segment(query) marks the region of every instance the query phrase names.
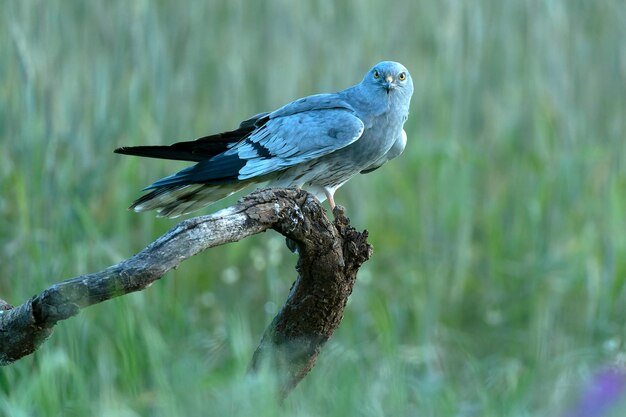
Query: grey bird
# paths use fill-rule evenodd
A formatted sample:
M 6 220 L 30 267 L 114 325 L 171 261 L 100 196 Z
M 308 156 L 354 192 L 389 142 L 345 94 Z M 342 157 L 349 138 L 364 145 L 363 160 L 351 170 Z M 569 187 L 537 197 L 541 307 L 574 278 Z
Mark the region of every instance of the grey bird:
M 272 112 L 260 113 L 242 122 L 237 129 L 167 146 L 142 146 L 117 148 L 116 153 L 156 158 L 197 162 L 196 164 L 155 182 L 144 189 L 151 191 L 134 202 L 130 208 L 138 212 L 156 210 L 159 216 L 176 217 L 194 211 L 230 195 L 252 184 L 275 187 L 294 188 L 305 187 L 321 201 L 328 199 L 331 209 L 335 207 L 334 192 L 356 174 L 372 172 L 403 152 L 407 139 L 403 126 L 408 116 L 413 87 L 412 79 L 407 69 L 397 62 L 383 61 L 374 66 L 358 84 L 336 93 L 313 95 L 296 100 Z

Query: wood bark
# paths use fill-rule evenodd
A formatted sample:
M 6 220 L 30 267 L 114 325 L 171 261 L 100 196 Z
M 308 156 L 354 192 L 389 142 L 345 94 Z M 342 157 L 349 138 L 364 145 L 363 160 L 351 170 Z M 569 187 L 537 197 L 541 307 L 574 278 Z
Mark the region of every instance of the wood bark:
M 119 296 L 144 289 L 186 259 L 206 249 L 242 239 L 272 228 L 284 235 L 297 249 L 299 256 L 296 268 L 298 275 L 282 308 L 266 330 L 252 358 L 251 371 L 257 370 L 263 362 L 275 366 L 280 376 L 282 398 L 286 396 L 311 369 L 322 347 L 340 324 L 348 297 L 351 293 L 359 267 L 370 257 L 372 249 L 367 242 L 367 232 L 358 232 L 350 226 L 342 208 L 335 208 L 333 223 L 327 218 L 324 210 L 314 197 L 302 190 L 282 189 L 266 189 L 250 194 L 235 205 L 211 215 L 196 217 L 181 222 L 134 256 L 99 272 L 84 275 L 54 284 L 17 307 L 0 300 L 0 365 L 8 365 L 36 351 L 51 334 L 56 324 L 77 314 L 82 308 Z

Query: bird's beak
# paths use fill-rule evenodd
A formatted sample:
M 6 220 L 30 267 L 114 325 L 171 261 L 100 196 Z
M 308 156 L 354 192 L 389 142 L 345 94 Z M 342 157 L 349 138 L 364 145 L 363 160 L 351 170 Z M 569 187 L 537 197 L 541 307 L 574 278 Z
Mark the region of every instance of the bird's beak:
M 385 78 L 385 80 L 384 87 L 388 94 L 389 94 L 390 91 L 395 88 L 396 85 L 395 84 L 393 81 L 393 77 L 390 75 Z

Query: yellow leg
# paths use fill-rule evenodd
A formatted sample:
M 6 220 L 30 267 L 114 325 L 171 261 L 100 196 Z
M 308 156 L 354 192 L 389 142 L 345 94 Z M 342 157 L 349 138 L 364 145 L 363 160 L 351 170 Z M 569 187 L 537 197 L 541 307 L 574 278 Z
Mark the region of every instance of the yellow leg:
M 333 196 L 334 193 L 329 190 L 328 188 L 324 188 L 324 192 L 330 205 L 331 211 L 334 210 L 335 206 L 335 204 Z

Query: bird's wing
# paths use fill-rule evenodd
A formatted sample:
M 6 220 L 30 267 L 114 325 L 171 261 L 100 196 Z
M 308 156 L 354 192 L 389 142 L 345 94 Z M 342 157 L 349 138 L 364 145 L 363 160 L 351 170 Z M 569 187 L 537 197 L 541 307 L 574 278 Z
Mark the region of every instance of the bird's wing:
M 329 109 L 335 107 L 345 105 L 335 94 L 320 94 L 302 98 L 286 105 L 271 113 L 267 112 L 257 114 L 240 123 L 239 129 L 206 136 L 192 141 L 185 141 L 167 145 L 123 147 L 115 149 L 114 153 L 153 158 L 199 162 L 209 159 L 226 151 L 263 126 L 271 118 L 277 118 L 315 109 Z
M 394 142 L 391 148 L 387 151 L 388 152 L 360 173 L 364 174 L 369 173 L 374 171 L 379 168 L 384 164 L 389 161 L 399 156 L 404 150 L 406 146 L 407 141 L 407 137 L 406 133 L 403 128 L 400 135 Z
M 238 129 L 207 136 L 191 141 L 179 142 L 171 145 L 123 147 L 115 149 L 114 153 L 146 157 L 197 162 L 208 159 L 226 151 L 235 144 L 239 142 L 261 126 L 266 121 L 265 117 L 269 114 L 268 112 L 258 114 L 242 122 Z
M 272 173 L 328 154 L 351 144 L 361 136 L 364 126 L 350 105 L 334 94 L 324 94 L 304 98 L 291 103 L 259 119 L 262 124 L 240 141 L 222 153 L 154 183 L 146 189 L 152 189 L 166 186 L 198 183 L 215 184 L 251 179 Z

